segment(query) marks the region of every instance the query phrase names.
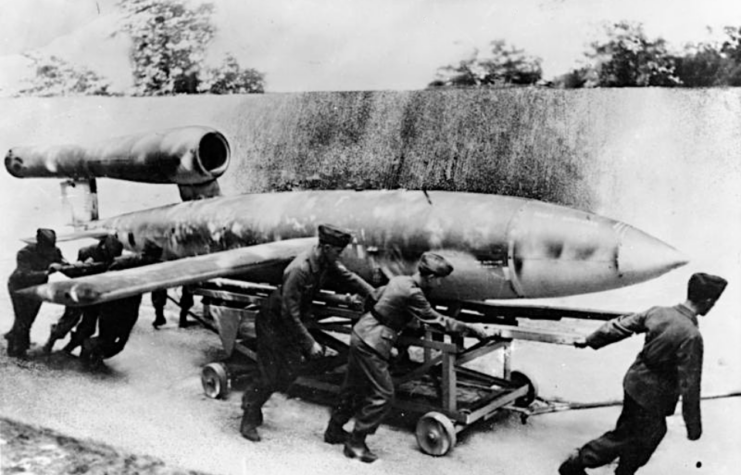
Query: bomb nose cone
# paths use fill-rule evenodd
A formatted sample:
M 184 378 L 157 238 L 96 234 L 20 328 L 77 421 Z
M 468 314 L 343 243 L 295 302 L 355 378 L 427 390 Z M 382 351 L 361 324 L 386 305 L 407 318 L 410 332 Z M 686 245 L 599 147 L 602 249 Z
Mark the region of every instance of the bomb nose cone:
M 676 249 L 660 240 L 626 224 L 619 222 L 617 231 L 620 237 L 617 260 L 619 274 L 622 278 L 632 281 L 641 281 L 655 278 L 673 269 L 683 266 L 689 262 L 686 256 Z

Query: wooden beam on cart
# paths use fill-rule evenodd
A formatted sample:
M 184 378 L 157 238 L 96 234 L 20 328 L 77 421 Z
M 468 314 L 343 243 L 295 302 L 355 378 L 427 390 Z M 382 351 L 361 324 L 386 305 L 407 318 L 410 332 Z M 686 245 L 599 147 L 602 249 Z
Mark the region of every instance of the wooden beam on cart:
M 569 332 L 564 332 L 542 329 L 530 329 L 505 325 L 489 324 L 485 324 L 484 328 L 491 336 L 506 339 L 526 340 L 552 344 L 573 345 L 577 342 L 584 342 L 585 338 L 583 335 Z

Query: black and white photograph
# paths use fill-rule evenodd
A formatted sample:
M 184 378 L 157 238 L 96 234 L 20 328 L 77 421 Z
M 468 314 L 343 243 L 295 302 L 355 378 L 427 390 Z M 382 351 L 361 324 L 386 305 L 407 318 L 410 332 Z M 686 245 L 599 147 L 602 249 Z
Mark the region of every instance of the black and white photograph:
M 0 295 L 0 473 L 102 475 L 394 474 L 733 475 L 741 464 L 741 57 L 741 2 L 719 0 L 4 0 L 0 9 L 0 192 L 0 275 L 7 283 Z

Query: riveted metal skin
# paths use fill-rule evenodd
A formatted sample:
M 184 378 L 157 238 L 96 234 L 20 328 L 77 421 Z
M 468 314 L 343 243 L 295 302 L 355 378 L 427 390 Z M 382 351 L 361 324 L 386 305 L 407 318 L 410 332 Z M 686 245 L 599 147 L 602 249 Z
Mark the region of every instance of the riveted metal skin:
M 238 195 L 177 204 L 127 214 L 93 223 L 87 229 L 104 229 L 116 235 L 129 250 L 142 251 L 148 242 L 163 248 L 163 259 L 170 260 L 280 240 L 315 236 L 318 224 L 329 223 L 351 230 L 355 237 L 341 257 L 346 266 L 371 282 L 380 283 L 384 277 L 413 272 L 422 253 L 428 250 L 440 252 L 453 263 L 455 270 L 431 296 L 438 299 L 470 300 L 554 297 L 609 290 L 649 280 L 688 262 L 679 252 L 665 243 L 624 223 L 582 211 L 537 201 L 503 196 L 453 192 L 393 191 L 309 191 Z M 261 269 L 242 277 L 257 282 L 278 282 L 282 274 Z

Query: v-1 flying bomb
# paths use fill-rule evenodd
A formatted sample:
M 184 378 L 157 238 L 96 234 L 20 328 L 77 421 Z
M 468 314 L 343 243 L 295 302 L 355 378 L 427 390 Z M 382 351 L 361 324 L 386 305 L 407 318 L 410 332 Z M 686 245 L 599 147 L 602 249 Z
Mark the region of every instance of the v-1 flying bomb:
M 130 250 L 140 252 L 152 244 L 162 249 L 169 271 L 154 279 L 154 270 L 131 286 L 131 294 L 234 274 L 254 282 L 279 283 L 281 265 L 272 271 L 254 255 L 250 265 L 231 266 L 237 248 L 248 252 L 253 245 L 269 251 L 271 243 L 314 237 L 318 223 L 331 223 L 352 230 L 355 238 L 342 257 L 347 267 L 376 284 L 395 274 L 412 272 L 421 254 L 431 249 L 446 255 L 457 269 L 432 296 L 442 300 L 472 300 L 555 297 L 610 290 L 655 278 L 688 262 L 682 254 L 664 242 L 622 222 L 562 206 L 520 198 L 459 192 L 383 190 L 379 191 L 310 191 L 252 194 L 210 198 L 149 209 L 89 223 L 86 228 L 90 233 L 113 234 Z M 160 164 L 193 163 L 228 164 L 229 147 L 222 135 L 209 129 L 205 133 L 211 147 L 189 138 L 204 128 L 191 128 L 166 132 L 192 141 L 180 145 L 143 136 L 112 141 L 126 146 L 100 146 L 93 150 L 60 147 L 12 149 L 6 158 L 6 168 L 16 177 L 87 177 L 106 176 L 137 181 L 153 181 L 141 178 L 157 176 L 164 181 L 179 183 L 175 173 L 163 174 Z M 57 284 L 53 292 L 48 286 L 35 291 L 43 299 L 71 305 L 87 304 L 79 297 L 95 295 L 95 302 L 108 299 L 100 275 Z M 192 270 L 206 262 L 213 268 L 204 274 Z M 114 294 L 119 299 L 127 292 L 117 281 Z M 95 167 L 88 165 L 90 155 L 95 157 Z M 215 181 L 215 172 L 206 178 Z

